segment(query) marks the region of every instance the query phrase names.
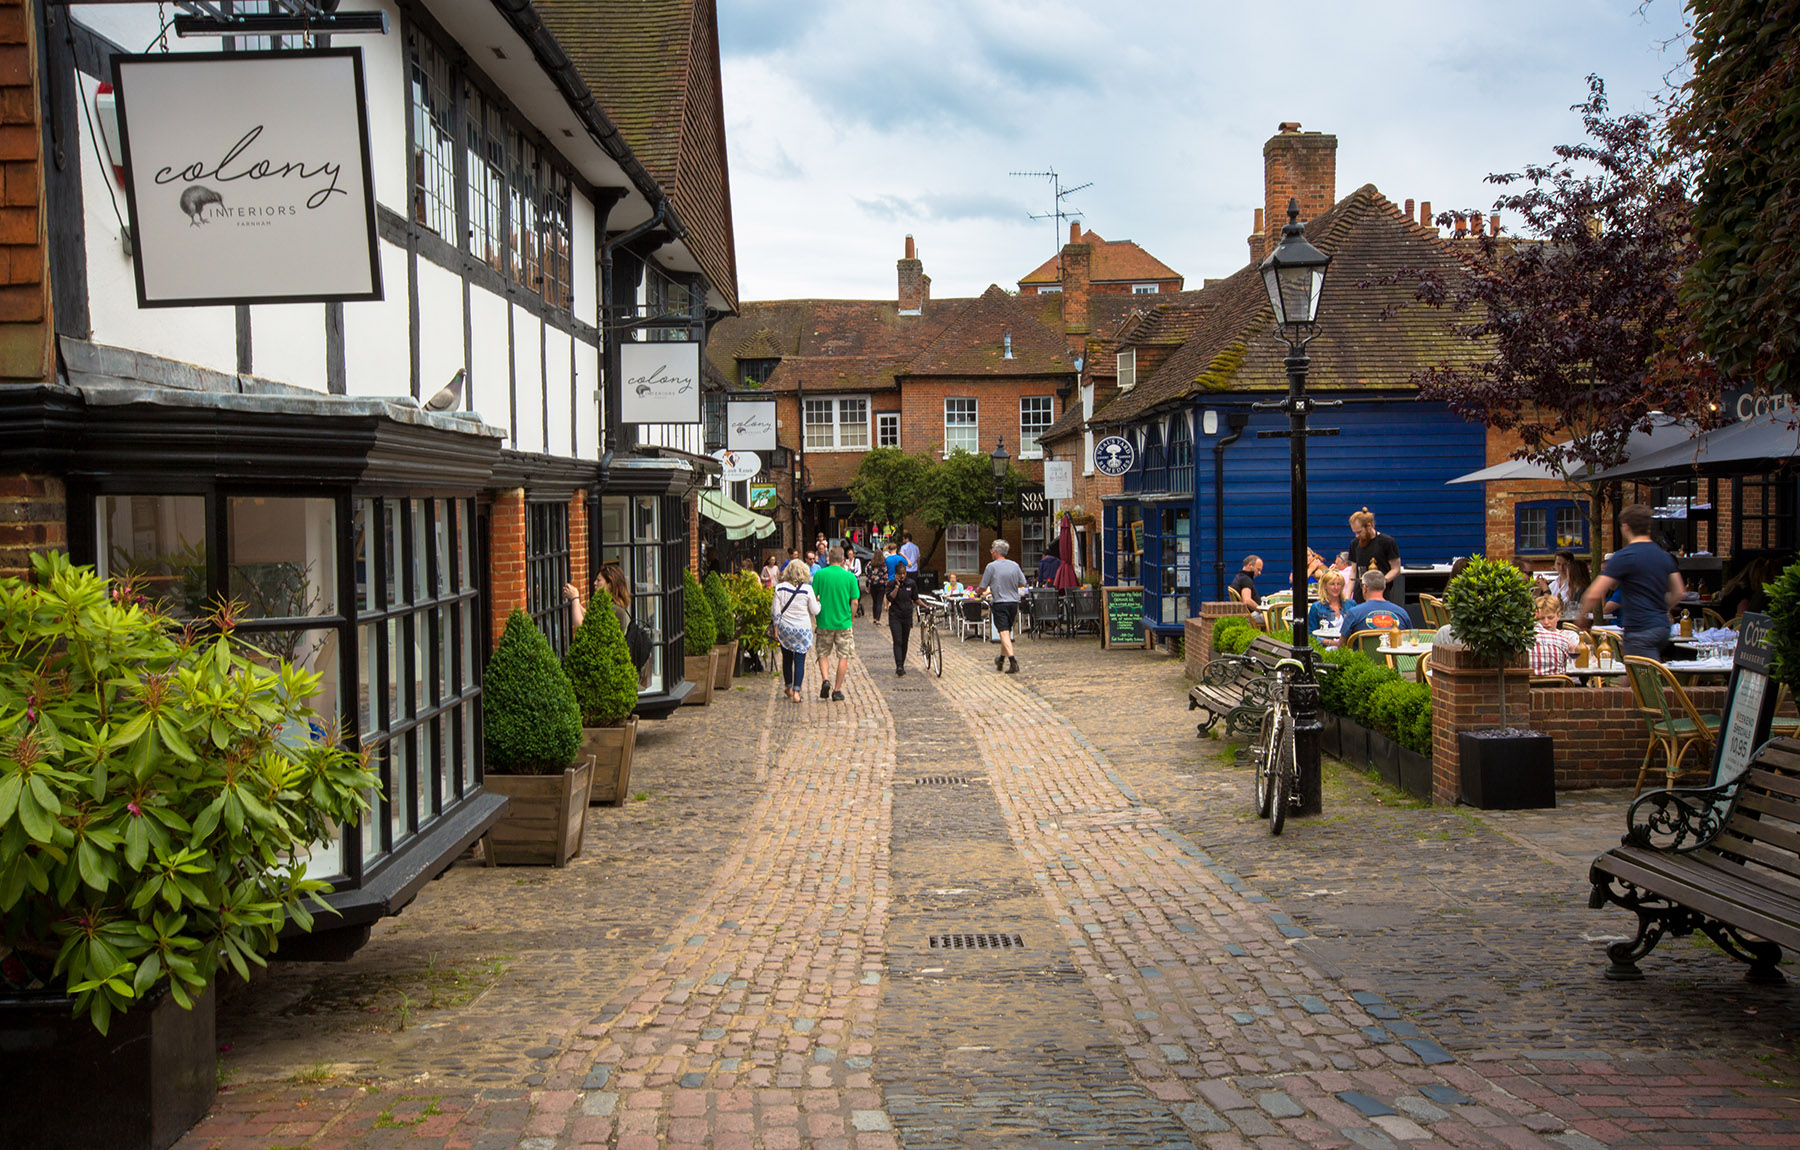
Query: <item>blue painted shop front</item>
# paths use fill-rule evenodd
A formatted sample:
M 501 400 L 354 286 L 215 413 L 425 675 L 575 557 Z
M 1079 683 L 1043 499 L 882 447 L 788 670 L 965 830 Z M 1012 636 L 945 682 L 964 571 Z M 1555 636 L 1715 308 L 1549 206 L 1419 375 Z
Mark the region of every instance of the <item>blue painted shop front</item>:
M 1233 396 L 1232 402 L 1203 405 L 1128 429 L 1127 435 L 1138 446 L 1137 465 L 1124 478 L 1124 494 L 1106 497 L 1103 520 L 1104 576 L 1108 583 L 1141 583 L 1146 589 L 1146 624 L 1161 634 L 1176 634 L 1202 602 L 1219 600 L 1247 554 L 1260 555 L 1266 564 L 1257 586 L 1265 594 L 1291 585 L 1289 446 L 1287 438 L 1258 438 L 1259 431 L 1286 431 L 1285 414 L 1249 411 L 1249 396 Z M 1338 427 L 1340 435 L 1308 440 L 1308 545 L 1330 559 L 1351 544 L 1348 515 L 1365 507 L 1375 513 L 1379 529 L 1395 538 L 1405 563 L 1443 563 L 1484 549 L 1484 495 L 1479 484 L 1448 486 L 1448 480 L 1485 466 L 1485 431 L 1432 402 L 1347 397 L 1344 408 L 1314 412 L 1313 427 Z M 1206 434 L 1208 410 L 1216 413 L 1216 430 Z M 1222 466 L 1222 488 L 1214 479 Z

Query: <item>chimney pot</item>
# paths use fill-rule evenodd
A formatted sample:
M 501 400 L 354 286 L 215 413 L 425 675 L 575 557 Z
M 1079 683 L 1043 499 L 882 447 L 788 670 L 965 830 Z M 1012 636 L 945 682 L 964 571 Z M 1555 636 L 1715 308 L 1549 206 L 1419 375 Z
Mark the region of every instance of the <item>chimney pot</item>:
M 1430 201 L 1421 201 L 1419 221 L 1422 227 L 1430 228 L 1435 230 L 1435 226 Z
M 1337 136 L 1328 133 L 1299 131 L 1299 122 L 1282 122 L 1280 132 L 1266 141 L 1263 149 L 1264 169 L 1264 208 L 1258 231 L 1264 238 L 1264 250 L 1272 250 L 1279 243 L 1290 199 L 1297 199 L 1301 220 L 1308 221 L 1319 218 L 1335 203 Z
M 1261 234 L 1264 229 L 1265 212 L 1264 208 L 1259 207 L 1254 210 L 1253 234 Z
M 904 251 L 906 255 L 903 257 L 909 260 L 917 258 L 916 254 L 914 237 L 910 234 L 905 237 Z
M 1479 235 L 1483 229 L 1483 213 L 1477 211 L 1470 214 L 1470 231 L 1472 235 Z
M 1069 232 L 1069 243 L 1080 243 L 1080 224 L 1076 221 L 1071 221 Z
M 1415 201 L 1411 198 L 1405 199 L 1405 213 L 1409 220 L 1415 217 Z
M 1500 216 L 1497 211 L 1489 216 L 1489 226 L 1491 235 L 1496 236 L 1500 235 Z
M 1282 133 L 1296 133 L 1300 131 L 1302 125 L 1298 122 L 1281 122 L 1278 126 L 1278 131 Z

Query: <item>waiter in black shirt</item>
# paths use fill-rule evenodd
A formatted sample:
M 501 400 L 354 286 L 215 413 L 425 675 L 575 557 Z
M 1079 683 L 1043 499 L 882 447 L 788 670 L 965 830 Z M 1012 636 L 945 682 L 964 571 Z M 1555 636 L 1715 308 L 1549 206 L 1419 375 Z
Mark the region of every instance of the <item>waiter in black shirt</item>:
M 1404 604 L 1403 569 L 1397 543 L 1393 538 L 1377 531 L 1374 514 L 1365 508 L 1349 516 L 1349 525 L 1353 532 L 1353 539 L 1348 551 L 1349 557 L 1359 576 L 1355 581 L 1360 599 L 1360 574 L 1375 569 L 1383 574 L 1387 582 L 1386 599 L 1397 604 Z

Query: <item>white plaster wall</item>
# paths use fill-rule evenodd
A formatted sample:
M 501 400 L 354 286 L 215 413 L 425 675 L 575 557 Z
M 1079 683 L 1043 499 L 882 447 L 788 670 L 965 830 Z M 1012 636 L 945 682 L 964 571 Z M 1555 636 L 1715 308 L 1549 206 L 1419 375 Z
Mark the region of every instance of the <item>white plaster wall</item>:
M 515 432 L 518 448 L 523 451 L 548 452 L 544 416 L 544 385 L 540 342 L 541 322 L 528 311 L 514 305 L 513 312 L 517 408 L 517 425 Z
M 429 398 L 450 381 L 457 370 L 464 368 L 462 287 L 460 277 L 422 258 L 418 263 L 420 314 L 420 388 L 422 401 Z
M 470 367 L 474 408 L 489 425 L 512 432 L 509 408 L 509 372 L 507 354 L 507 310 L 510 306 L 504 298 L 478 287 L 471 290 L 472 360 Z
M 321 304 L 256 305 L 250 309 L 251 365 L 253 374 L 323 392 L 327 390 L 325 344 L 325 305 Z
M 596 215 L 593 204 L 577 191 L 572 196 L 571 226 L 572 280 L 573 295 L 572 310 L 576 318 L 591 325 L 597 323 L 598 276 L 597 259 Z
M 407 81 L 403 38 L 397 33 L 401 25 L 398 6 L 385 0 L 350 0 L 340 6 L 340 11 L 386 11 L 391 31 L 389 35 L 344 37 L 334 42 L 363 48 L 365 96 L 367 100 L 373 180 L 377 201 L 405 218 L 409 213 L 410 185 L 406 150 L 405 95 Z
M 570 346 L 573 341 L 568 334 L 545 325 L 544 387 L 548 399 L 549 417 L 546 434 L 546 450 L 551 454 L 567 457 L 572 454 Z
M 362 396 L 405 396 L 411 394 L 407 265 L 405 249 L 381 241 L 379 251 L 383 280 L 384 300 L 344 303 L 345 346 L 348 394 Z
M 134 264 L 123 249 L 120 221 L 127 213 L 125 192 L 113 179 L 110 164 L 103 168 L 98 157 L 105 151 L 89 133 L 87 115 L 76 116 L 82 177 L 92 339 L 102 344 L 138 350 L 232 374 L 236 368 L 236 335 L 234 311 L 230 306 L 139 309 L 137 302 Z M 81 94 L 90 111 L 98 81 L 80 74 Z
M 576 375 L 573 385 L 576 391 L 577 443 L 576 457 L 586 459 L 598 459 L 600 451 L 601 429 L 598 404 L 593 395 L 601 389 L 602 382 L 600 353 L 598 348 L 583 342 L 577 342 L 575 355 Z

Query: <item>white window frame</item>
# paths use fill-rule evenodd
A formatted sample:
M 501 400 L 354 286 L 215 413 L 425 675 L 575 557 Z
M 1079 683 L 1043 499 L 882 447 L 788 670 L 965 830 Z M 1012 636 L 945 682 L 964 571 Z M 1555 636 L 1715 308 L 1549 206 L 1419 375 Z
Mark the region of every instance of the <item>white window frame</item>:
M 898 448 L 900 444 L 900 412 L 877 412 L 875 416 L 876 422 L 876 447 L 891 447 Z
M 979 415 L 979 401 L 972 397 L 947 397 L 944 402 L 944 437 L 943 454 L 946 458 L 959 450 L 980 452 Z M 970 439 L 967 447 L 961 443 L 952 444 L 952 427 L 960 431 L 964 428 L 970 429 Z M 964 421 L 959 410 L 957 419 L 953 424 L 951 404 L 967 404 L 969 418 Z
M 1036 294 L 1059 294 L 1064 290 L 1059 283 L 1058 285 L 1036 285 Z
M 1083 475 L 1092 477 L 1095 472 L 1093 460 L 1094 450 L 1094 437 L 1091 429 L 1084 429 Z M 1092 419 L 1094 410 L 1094 384 L 1088 383 L 1081 386 L 1082 404 L 1083 421 Z
M 870 404 L 868 396 L 841 396 L 843 397 L 808 398 L 803 401 L 801 416 L 801 435 L 806 451 L 831 452 L 859 452 L 869 450 L 871 444 L 870 429 Z M 831 416 L 829 424 L 813 421 L 808 418 L 816 406 L 828 409 Z M 830 427 L 829 442 L 814 442 L 813 429 Z M 861 405 L 856 417 L 847 417 L 846 408 Z M 855 432 L 859 428 L 860 436 L 853 434 L 846 436 L 846 432 Z
M 1136 365 L 1135 348 L 1128 348 L 1117 353 L 1116 362 L 1117 382 L 1118 388 L 1122 392 L 1131 390 L 1136 384 Z
M 1155 283 L 1133 283 L 1132 290 L 1132 294 L 1158 294 L 1160 290 L 1159 284 Z
M 1054 402 L 1051 396 L 1021 396 L 1020 401 L 1020 424 L 1019 431 L 1020 459 L 1042 459 L 1042 449 L 1037 439 L 1037 433 L 1047 429 L 1055 420 Z M 1042 404 L 1042 410 L 1049 417 L 1041 423 L 1027 424 L 1025 416 L 1027 404 Z
M 946 525 L 946 570 L 959 573 L 980 572 L 979 542 L 980 526 L 974 523 Z M 967 563 L 958 563 L 966 557 Z

